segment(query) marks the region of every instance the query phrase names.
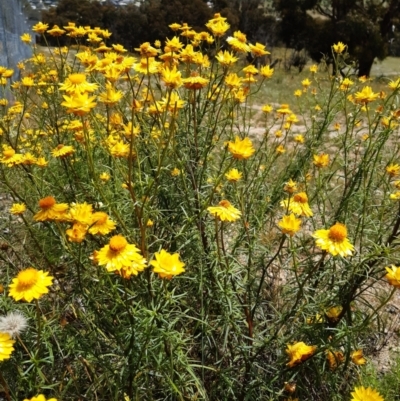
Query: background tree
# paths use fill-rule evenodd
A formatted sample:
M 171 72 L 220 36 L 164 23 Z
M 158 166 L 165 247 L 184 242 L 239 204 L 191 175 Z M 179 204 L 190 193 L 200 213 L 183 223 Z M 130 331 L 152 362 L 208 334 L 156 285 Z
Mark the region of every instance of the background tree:
M 319 62 L 324 54 L 330 54 L 331 45 L 335 42 L 341 41 L 347 44 L 349 52 L 358 69 L 358 75 L 369 75 L 373 62 L 375 58 L 384 59 L 389 53 L 389 46 L 390 40 L 393 36 L 393 26 L 399 26 L 400 4 L 398 0 L 385 1 L 365 0 L 275 0 L 274 4 L 282 17 L 280 33 L 283 40 L 287 46 L 299 49 L 306 48 L 313 59 Z

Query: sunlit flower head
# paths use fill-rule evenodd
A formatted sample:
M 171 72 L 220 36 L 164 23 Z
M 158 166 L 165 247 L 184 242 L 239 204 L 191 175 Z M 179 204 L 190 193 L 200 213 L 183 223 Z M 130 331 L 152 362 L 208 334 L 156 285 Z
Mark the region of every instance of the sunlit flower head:
M 208 211 L 214 216 L 218 219 L 222 221 L 227 221 L 231 222 L 235 221 L 240 218 L 241 214 L 241 212 L 233 206 L 230 202 L 226 200 L 223 200 L 219 202 L 218 206 L 212 206 L 207 208 Z
M 343 352 L 339 351 L 335 351 L 327 350 L 326 355 L 329 367 L 331 370 L 335 370 L 344 360 L 345 358 Z
M 62 158 L 67 157 L 73 154 L 75 151 L 73 147 L 69 145 L 60 144 L 54 149 L 53 149 L 51 153 L 53 157 L 58 157 Z
M 99 86 L 95 83 L 90 83 L 86 81 L 86 75 L 81 73 L 74 73 L 70 74 L 60 86 L 59 90 L 67 92 L 69 94 L 74 93 L 94 92 Z
M 324 250 L 335 256 L 339 255 L 343 257 L 351 256 L 354 250 L 354 246 L 350 243 L 347 237 L 347 229 L 345 225 L 341 223 L 336 223 L 329 229 L 321 229 L 314 232 L 313 236 L 316 240 L 316 245 L 323 250 Z
M 49 221 L 53 220 L 64 221 L 68 220 L 67 212 L 68 208 L 68 204 L 64 203 L 57 204 L 55 198 L 51 196 L 49 196 L 39 200 L 40 211 L 35 214 L 33 218 L 36 221 Z
M 41 34 L 45 33 L 48 28 L 48 24 L 42 23 L 43 22 L 39 22 L 33 26 L 32 29 L 35 32 Z
M 14 215 L 18 215 L 23 214 L 26 210 L 26 205 L 23 203 L 14 203 L 10 209 L 10 213 Z M 1 328 L 0 330 L 1 332 Z
M 30 267 L 26 269 L 19 272 L 16 278 L 14 278 L 9 286 L 9 295 L 17 301 L 21 301 L 19 300 L 30 302 L 35 299 L 38 299 L 49 292 L 48 287 L 52 285 L 53 277 L 49 276 L 47 272 Z
M 286 365 L 291 368 L 297 365 L 310 358 L 315 352 L 317 347 L 315 346 L 311 346 L 307 345 L 303 342 L 297 342 L 292 345 L 288 345 L 286 351 L 287 355 L 289 356 L 290 360 Z
M 391 177 L 395 177 L 399 175 L 400 175 L 400 165 L 398 164 L 393 164 L 393 163 L 386 167 L 386 171 L 389 176 Z
M 136 275 L 146 267 L 147 263 L 140 253 L 139 249 L 134 245 L 129 243 L 121 234 L 114 236 L 110 239 L 109 243 L 99 250 L 97 255 L 98 265 L 104 265 L 109 272 L 115 271 L 119 271 L 124 268 L 129 268 L 132 274 Z
M 89 98 L 89 94 L 87 92 L 83 93 L 74 92 L 69 96 L 65 95 L 63 96 L 64 100 L 61 105 L 67 108 L 67 113 L 72 113 L 79 116 L 82 116 L 90 112 L 92 108 L 96 107 L 95 96 Z
M 391 285 L 397 288 L 400 288 L 400 267 L 394 266 L 396 265 L 392 265 L 389 267 L 385 267 L 387 273 L 385 277 Z
M 99 234 L 102 235 L 106 235 L 108 234 L 116 228 L 116 223 L 112 220 L 110 218 L 105 212 L 96 212 L 91 215 L 91 220 L 90 224 L 89 233 L 95 235 Z
M 314 159 L 313 163 L 316 167 L 321 168 L 328 166 L 330 161 L 329 154 L 323 153 L 318 154 L 320 155 L 313 155 L 313 159 Z
M 10 333 L 0 332 L 0 361 L 2 361 L 10 358 L 11 354 L 14 350 L 13 344 L 16 342 L 11 338 Z
M 238 182 L 242 177 L 244 175 L 235 168 L 233 168 L 229 170 L 225 175 L 228 181 L 233 182 Z
M 161 78 L 165 85 L 169 88 L 174 89 L 179 87 L 183 84 L 182 83 L 181 73 L 175 66 L 171 69 L 168 67 L 163 68 L 161 71 Z
M 245 137 L 245 138 L 241 140 L 237 135 L 235 138 L 235 142 L 228 142 L 228 149 L 229 151 L 235 159 L 242 160 L 250 158 L 253 154 L 254 154 L 255 150 L 251 141 L 248 137 Z
M 180 259 L 178 253 L 171 254 L 162 249 L 161 251 L 154 254 L 155 260 L 153 260 L 149 263 L 154 267 L 154 272 L 159 274 L 161 278 L 171 279 L 172 277 L 180 274 L 186 271 L 184 268 L 185 264 Z
M 264 78 L 271 78 L 274 73 L 274 68 L 270 68 L 270 66 L 268 65 L 266 65 L 262 67 L 261 66 L 260 73 Z
M 278 225 L 284 234 L 289 234 L 287 235 L 293 236 L 300 230 L 301 226 L 301 220 L 295 217 L 296 216 L 292 213 L 293 214 L 283 216 L 281 220 L 278 223 Z
M 40 394 L 36 396 L 31 398 L 32 399 L 25 399 L 22 401 L 57 401 L 57 399 L 55 398 L 46 399 L 44 395 L 42 394 Z
M 352 362 L 357 365 L 363 365 L 367 363 L 367 360 L 364 358 L 362 349 L 358 349 L 358 350 L 353 351 L 351 355 Z
M 226 67 L 228 67 L 232 65 L 238 61 L 238 58 L 234 56 L 231 52 L 225 50 L 225 51 L 220 50 L 218 54 L 215 56 L 218 62 L 222 65 Z
M 70 242 L 79 243 L 83 242 L 86 236 L 88 226 L 85 224 L 81 224 L 83 223 L 75 222 L 72 227 L 66 230 L 66 234 L 68 239 Z
M 265 45 L 258 43 L 257 41 L 255 45 L 249 44 L 250 50 L 253 56 L 256 57 L 260 57 L 271 53 L 265 49 Z
M 365 86 L 360 92 L 356 92 L 354 97 L 356 102 L 359 103 L 366 104 L 375 100 L 379 97 L 379 93 L 375 93 L 373 92 L 371 87 L 367 86 Z
M 289 181 L 285 183 L 284 190 L 289 193 L 291 194 L 297 191 L 298 190 L 297 185 L 298 184 L 291 179 L 289 179 Z
M 0 317 L 0 332 L 9 334 L 13 338 L 19 335 L 28 327 L 27 319 L 20 311 L 14 311 L 16 312 L 11 312 L 4 316 Z
M 313 216 L 312 211 L 308 203 L 308 195 L 304 192 L 300 192 L 295 194 L 292 198 L 281 201 L 281 206 L 290 212 L 294 213 L 295 215 L 309 217 Z
M 347 46 L 343 43 L 339 41 L 337 44 L 335 44 L 332 46 L 335 53 L 340 54 L 344 52 Z
M 360 387 L 355 387 L 353 392 L 351 394 L 352 396 L 351 401 L 384 401 L 384 398 L 375 390 L 369 387 L 366 388 L 362 386 Z

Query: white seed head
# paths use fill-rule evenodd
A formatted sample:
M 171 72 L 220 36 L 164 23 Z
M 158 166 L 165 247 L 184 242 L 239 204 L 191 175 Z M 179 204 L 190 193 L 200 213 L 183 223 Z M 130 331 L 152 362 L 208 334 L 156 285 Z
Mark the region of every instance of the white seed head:
M 16 311 L 17 312 L 11 312 L 5 316 L 0 317 L 0 332 L 7 333 L 12 337 L 14 337 L 24 331 L 28 325 L 26 317 L 20 312 Z

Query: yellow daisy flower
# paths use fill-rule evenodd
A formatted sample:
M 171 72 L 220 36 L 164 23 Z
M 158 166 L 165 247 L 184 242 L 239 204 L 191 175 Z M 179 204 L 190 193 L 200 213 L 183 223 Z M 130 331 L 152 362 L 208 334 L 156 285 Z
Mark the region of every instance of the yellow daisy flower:
M 356 387 L 354 388 L 354 392 L 351 393 L 352 396 L 351 401 L 384 401 L 384 398 L 375 390 L 369 387 L 365 389 L 362 385 L 361 387 Z
M 50 220 L 67 221 L 68 219 L 67 212 L 68 208 L 68 204 L 64 203 L 57 204 L 55 198 L 51 196 L 49 196 L 39 200 L 39 206 L 41 210 L 34 215 L 33 219 L 36 221 L 52 221 Z
M 339 351 L 333 351 L 329 350 L 326 352 L 326 356 L 328 361 L 329 368 L 332 370 L 334 370 L 345 360 L 343 352 Z
M 310 217 L 314 215 L 308 203 L 308 198 L 306 192 L 299 192 L 293 196 L 290 200 L 286 199 L 281 202 L 281 206 L 287 210 L 297 215 L 301 216 Z
M 255 150 L 250 139 L 247 137 L 242 140 L 238 137 L 236 135 L 235 140 L 235 142 L 228 142 L 228 149 L 229 151 L 235 159 L 242 160 L 250 158 L 253 154 L 254 154 Z
M 218 206 L 216 206 L 208 207 L 207 210 L 213 215 L 217 218 L 222 221 L 228 221 L 232 222 L 235 221 L 240 218 L 241 214 L 241 212 L 233 206 L 232 206 L 230 202 L 226 200 L 221 200 L 223 201 L 220 201 Z
M 329 155 L 330 154 L 321 153 L 318 155 L 313 155 L 314 162 L 313 160 L 313 162 L 316 167 L 320 168 L 328 166 L 330 160 Z
M 310 358 L 314 354 L 317 347 L 315 346 L 311 346 L 307 345 L 303 342 L 297 342 L 292 345 L 288 345 L 286 352 L 291 360 L 287 364 L 290 368 L 295 366 Z
M 313 236 L 316 240 L 316 245 L 323 250 L 325 250 L 334 256 L 339 255 L 343 257 L 351 256 L 354 250 L 354 246 L 350 243 L 347 237 L 347 229 L 345 225 L 340 223 L 337 223 L 329 229 L 321 229 L 314 232 Z
M 14 349 L 13 345 L 15 342 L 8 333 L 4 333 L 0 332 L 0 361 L 2 361 L 10 358 L 10 356 Z
M 339 41 L 337 44 L 335 44 L 332 46 L 335 53 L 339 54 L 343 53 L 343 52 L 346 48 L 348 46 L 343 43 Z
M 64 83 L 60 84 L 59 90 L 67 92 L 68 94 L 75 93 L 94 92 L 99 86 L 95 83 L 90 83 L 86 81 L 86 75 L 81 73 L 74 73 L 69 75 L 66 79 Z
M 225 175 L 225 177 L 226 177 L 228 181 L 233 182 L 238 182 L 242 177 L 244 175 L 235 168 L 231 168 Z
M 160 252 L 155 253 L 155 260 L 153 260 L 149 263 L 154 267 L 154 272 L 159 274 L 161 278 L 171 279 L 173 276 L 178 275 L 186 271 L 184 268 L 185 264 L 179 260 L 179 254 L 177 253 L 171 254 L 162 249 Z
M 293 214 L 283 216 L 281 220 L 278 223 L 279 226 L 283 233 L 292 236 L 297 233 L 300 229 L 301 225 L 301 220 L 295 217 L 296 216 L 292 213 Z
M 89 230 L 88 230 L 90 234 L 94 235 L 98 234 L 102 235 L 106 235 L 112 231 L 116 228 L 116 223 L 112 220 L 109 217 L 105 212 L 96 212 L 92 214 L 91 219 L 91 224 Z
M 26 205 L 23 203 L 16 203 L 14 204 L 13 204 L 9 211 L 10 211 L 10 213 L 14 215 L 18 215 L 23 214 L 26 210 Z
M 391 285 L 397 288 L 400 288 L 400 267 L 394 266 L 396 265 L 391 265 L 391 267 L 385 267 L 387 273 L 385 277 Z
M 108 245 L 106 245 L 98 251 L 97 255 L 98 265 L 104 265 L 109 272 L 116 271 L 120 271 L 124 268 L 130 268 L 133 275 L 137 275 L 139 271 L 143 271 L 147 263 L 140 253 L 139 249 L 134 244 L 129 244 L 123 235 L 116 235 L 111 238 Z
M 49 276 L 47 272 L 30 267 L 18 273 L 17 277 L 13 279 L 11 284 L 9 286 L 9 295 L 17 301 L 23 300 L 24 301 L 30 302 L 34 299 L 39 299 L 43 295 L 49 292 L 48 287 L 52 285 L 53 277 Z
M 33 397 L 30 399 L 24 399 L 24 401 L 57 401 L 57 399 L 55 398 L 48 399 L 46 400 L 45 396 L 42 394 L 41 393 L 40 395 Z
M 72 227 L 66 230 L 66 234 L 70 242 L 81 243 L 85 238 L 87 231 L 87 226 L 88 225 L 77 222 L 75 223 L 74 223 Z
M 351 357 L 353 363 L 357 365 L 363 365 L 367 362 L 363 355 L 363 351 L 364 350 L 360 349 L 352 352 Z

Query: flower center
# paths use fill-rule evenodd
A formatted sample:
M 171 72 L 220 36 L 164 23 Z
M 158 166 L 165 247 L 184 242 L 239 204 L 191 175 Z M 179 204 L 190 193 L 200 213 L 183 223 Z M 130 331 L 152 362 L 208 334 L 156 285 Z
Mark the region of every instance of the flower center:
M 329 229 L 328 238 L 334 241 L 340 242 L 344 240 L 347 236 L 347 229 L 345 225 L 340 223 L 337 223 Z
M 75 73 L 77 74 L 72 74 L 68 76 L 69 82 L 70 80 L 71 84 L 77 85 L 82 83 L 86 80 L 86 76 L 83 74 Z
M 42 209 L 48 209 L 52 207 L 56 204 L 56 201 L 54 197 L 50 196 L 44 198 L 39 200 L 39 207 Z
M 307 193 L 301 192 L 295 195 L 294 196 L 294 201 L 300 203 L 306 203 L 308 202 L 308 198 L 306 194 Z
M 219 202 L 219 205 L 225 208 L 229 208 L 231 205 L 231 203 L 227 200 L 223 200 Z
M 128 243 L 126 239 L 121 235 L 115 235 L 117 236 L 113 236 L 110 241 L 109 244 L 110 249 L 115 252 L 121 252 L 126 247 Z
M 34 286 L 37 282 L 39 278 L 39 273 L 36 269 L 32 268 L 29 268 L 22 271 L 17 275 L 18 283 L 19 288 L 25 290 L 29 289 Z

